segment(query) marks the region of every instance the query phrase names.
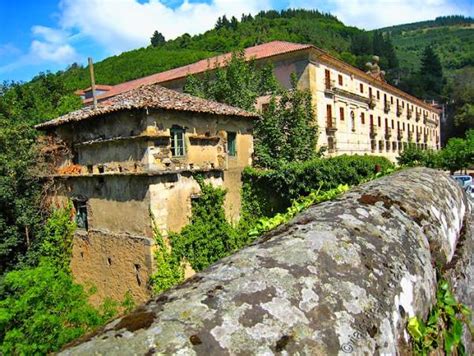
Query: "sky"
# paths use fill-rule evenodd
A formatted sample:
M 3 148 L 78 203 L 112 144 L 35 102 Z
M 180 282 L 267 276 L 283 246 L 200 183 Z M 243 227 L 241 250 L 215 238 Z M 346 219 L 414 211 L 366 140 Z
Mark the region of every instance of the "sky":
M 368 30 L 393 25 L 433 19 L 438 16 L 457 14 L 474 17 L 474 0 L 274 0 L 0 0 L 0 81 L 27 81 L 41 71 L 53 71 L 62 70 L 74 62 L 85 64 L 88 57 L 93 57 L 96 62 L 109 56 L 148 45 L 153 31 L 157 30 L 164 34 L 166 39 L 172 39 L 184 33 L 197 34 L 212 28 L 218 17 L 223 15 L 240 17 L 242 13 L 255 14 L 262 10 L 292 8 L 315 9 L 335 15 L 347 25 L 351 25 Z

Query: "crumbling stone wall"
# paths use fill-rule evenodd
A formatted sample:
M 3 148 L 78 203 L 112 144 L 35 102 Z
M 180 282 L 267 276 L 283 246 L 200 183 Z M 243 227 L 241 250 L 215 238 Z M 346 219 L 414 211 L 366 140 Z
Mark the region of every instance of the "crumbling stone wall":
M 320 355 L 369 354 L 404 354 L 410 352 L 410 343 L 406 328 L 408 317 L 415 315 L 426 316 L 435 299 L 436 283 L 436 266 L 440 266 L 451 278 L 455 278 L 458 296 L 472 303 L 465 294 L 470 292 L 462 273 L 472 268 L 472 250 L 457 245 L 472 246 L 470 205 L 459 186 L 445 174 L 437 171 L 419 168 L 400 172 L 360 186 L 338 199 L 312 207 L 282 227 L 265 235 L 256 243 L 221 261 L 177 287 L 148 302 L 130 314 L 112 321 L 95 335 L 91 335 L 70 346 L 62 354 L 152 354 L 161 353 L 202 354 L 272 354 L 282 352 Z

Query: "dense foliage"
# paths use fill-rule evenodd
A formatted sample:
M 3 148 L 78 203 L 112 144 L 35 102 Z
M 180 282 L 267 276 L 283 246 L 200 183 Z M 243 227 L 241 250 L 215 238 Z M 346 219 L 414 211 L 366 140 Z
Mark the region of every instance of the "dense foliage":
M 283 212 L 290 206 L 292 201 L 302 196 L 306 196 L 315 190 L 325 191 L 336 188 L 341 184 L 356 185 L 375 175 L 377 170 L 386 170 L 394 166 L 385 158 L 374 156 L 349 156 L 344 155 L 331 158 L 320 158 L 301 163 L 290 163 L 271 170 L 248 167 L 243 174 L 243 214 L 245 218 L 256 218 L 264 216 L 272 216 L 277 213 Z
M 293 77 L 293 89 L 289 90 L 283 90 L 277 95 L 273 95 L 267 107 L 255 124 L 255 164 L 260 167 L 275 168 L 283 164 L 291 162 L 301 162 L 309 160 L 315 157 L 316 153 L 315 154 L 318 132 L 311 98 L 311 94 L 307 91 L 301 91 L 296 88 L 296 79 Z
M 232 53 L 231 59 L 226 62 L 225 66 L 221 66 L 212 72 L 207 72 L 201 77 L 189 76 L 184 87 L 185 92 L 196 96 L 221 102 L 247 110 L 254 110 L 256 98 L 259 96 L 278 91 L 280 86 L 273 74 L 273 66 L 267 65 L 262 68 L 257 67 L 255 61 L 246 61 L 243 52 Z
M 45 223 L 43 240 L 39 247 L 38 263 L 25 266 L 7 273 L 0 279 L 0 354 L 44 354 L 57 350 L 66 343 L 102 324 L 116 313 L 116 304 L 107 301 L 100 311 L 89 305 L 87 299 L 91 292 L 85 292 L 82 286 L 74 283 L 69 268 L 71 243 L 75 225 L 70 218 L 70 207 L 55 211 Z
M 443 76 L 443 72 L 440 60 L 438 55 L 434 50 L 432 46 L 427 46 L 422 53 L 420 61 L 420 68 L 417 72 L 412 72 L 411 75 L 405 77 L 400 83 L 400 88 L 405 91 L 409 92 L 418 97 L 426 99 L 431 99 L 440 100 L 443 92 L 444 85 L 446 84 Z
M 432 168 L 437 168 L 449 170 L 452 174 L 457 171 L 469 168 L 474 166 L 474 130 L 469 130 L 466 134 L 466 138 L 451 138 L 443 149 L 439 151 L 423 150 L 417 147 L 413 144 L 408 145 L 408 147 L 402 151 L 397 159 L 399 164 L 403 165 L 412 166 L 422 165 Z

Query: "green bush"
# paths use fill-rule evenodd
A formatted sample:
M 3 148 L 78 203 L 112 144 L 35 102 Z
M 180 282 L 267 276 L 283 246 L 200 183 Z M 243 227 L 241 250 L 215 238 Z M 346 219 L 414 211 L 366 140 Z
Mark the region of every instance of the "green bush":
M 113 313 L 106 312 L 102 313 L 89 305 L 87 299 L 88 295 L 80 285 L 74 283 L 71 275 L 65 270 L 59 268 L 45 259 L 36 267 L 20 269 L 7 273 L 3 279 L 0 304 L 0 354 L 44 354 L 57 350 L 63 345 L 104 323 Z
M 86 292 L 81 285 L 74 283 L 69 267 L 75 223 L 71 221 L 70 206 L 52 212 L 41 233 L 41 242 L 30 255 L 28 263 L 24 263 L 13 270 L 0 277 L 0 354 L 44 354 L 58 350 L 65 344 L 102 324 L 113 316 L 119 303 L 107 300 L 99 310 L 88 304 L 88 298 L 93 290 Z M 128 307 L 132 304 L 129 296 L 124 307 Z
M 383 171 L 394 167 L 386 158 L 375 156 L 349 156 L 343 155 L 338 157 L 316 159 L 301 163 L 294 163 L 283 165 L 279 169 L 267 170 L 248 167 L 243 173 L 243 188 L 242 192 L 243 198 L 242 206 L 243 210 L 243 217 L 253 219 L 265 216 L 269 217 L 283 212 L 290 206 L 292 201 L 302 196 L 306 196 L 320 187 L 324 191 L 336 188 L 341 184 L 356 185 L 376 174 L 376 166 Z

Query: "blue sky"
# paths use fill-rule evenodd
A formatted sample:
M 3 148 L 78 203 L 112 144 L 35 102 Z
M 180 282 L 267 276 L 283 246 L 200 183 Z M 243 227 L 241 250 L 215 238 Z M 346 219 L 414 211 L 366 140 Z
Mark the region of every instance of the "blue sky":
M 261 10 L 289 8 L 308 8 L 332 13 L 345 23 L 367 29 L 431 19 L 441 15 L 458 14 L 474 17 L 474 0 L 272 0 L 88 0 L 0 0 L 0 81 L 9 80 L 29 80 L 38 72 L 47 70 L 56 71 L 66 68 L 70 64 L 76 62 L 84 64 L 89 55 L 96 61 L 124 51 L 148 45 L 151 33 L 156 29 L 163 33 L 168 40 L 186 32 L 193 34 L 200 33 L 212 27 L 217 17 L 223 14 L 240 18 L 241 13 L 256 13 Z

